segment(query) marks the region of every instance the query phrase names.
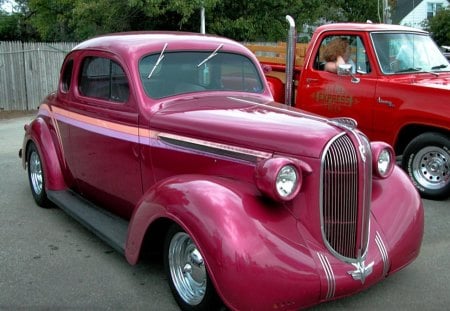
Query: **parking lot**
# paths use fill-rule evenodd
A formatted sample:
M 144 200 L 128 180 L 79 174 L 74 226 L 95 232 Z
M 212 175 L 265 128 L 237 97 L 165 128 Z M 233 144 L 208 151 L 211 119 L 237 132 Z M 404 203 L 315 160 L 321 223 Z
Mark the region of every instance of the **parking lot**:
M 135 266 L 130 266 L 125 259 L 59 209 L 41 209 L 34 203 L 28 184 L 26 172 L 22 169 L 18 153 L 23 137 L 23 125 L 31 120 L 31 116 L 0 120 L 0 309 L 63 310 L 179 310 L 172 297 L 163 270 L 162 264 L 158 261 L 142 262 Z M 367 310 L 450 310 L 450 198 L 445 201 L 425 201 L 425 234 L 420 256 L 415 262 L 400 272 L 360 294 L 320 305 L 312 310 L 331 310 L 363 308 Z

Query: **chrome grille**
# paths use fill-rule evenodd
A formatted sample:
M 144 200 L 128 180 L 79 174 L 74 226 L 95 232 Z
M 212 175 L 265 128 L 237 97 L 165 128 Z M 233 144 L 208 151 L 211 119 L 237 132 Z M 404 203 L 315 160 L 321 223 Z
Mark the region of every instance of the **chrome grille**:
M 346 135 L 341 135 L 330 144 L 324 155 L 322 165 L 322 196 L 321 201 L 322 231 L 326 244 L 331 250 L 339 255 L 350 259 L 354 259 L 361 255 L 360 248 L 360 242 L 358 232 L 361 229 L 359 225 L 364 213 L 359 212 L 358 195 L 359 176 L 358 159 L 357 151 L 351 139 Z

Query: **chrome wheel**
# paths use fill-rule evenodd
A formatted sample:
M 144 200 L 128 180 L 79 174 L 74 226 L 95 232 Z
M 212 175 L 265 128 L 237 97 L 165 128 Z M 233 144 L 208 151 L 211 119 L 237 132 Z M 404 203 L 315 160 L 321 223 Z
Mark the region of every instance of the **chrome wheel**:
M 45 179 L 42 160 L 34 143 L 30 143 L 27 149 L 27 153 L 28 177 L 31 190 L 33 197 L 35 201 L 39 206 L 47 208 L 51 206 L 48 201 L 45 186 Z
M 32 150 L 29 157 L 29 164 L 28 162 L 29 168 L 28 166 L 30 177 L 30 181 L 32 188 L 32 189 L 37 196 L 41 195 L 43 188 L 43 180 L 42 167 L 41 162 L 39 156 L 36 151 Z
M 207 273 L 202 256 L 190 237 L 184 232 L 177 232 L 171 239 L 168 252 L 168 259 L 170 274 L 175 288 L 178 294 L 184 302 L 192 306 L 200 304 L 205 296 L 207 285 Z
M 425 188 L 435 190 L 444 188 L 450 181 L 449 171 L 450 161 L 450 156 L 444 149 L 432 146 L 434 147 L 427 147 L 420 150 L 414 157 L 412 165 L 412 174 L 418 183 Z
M 402 166 L 409 175 L 414 185 L 415 185 L 422 197 L 436 200 L 445 199 L 450 195 L 450 142 L 449 137 L 442 133 L 427 132 L 419 135 L 410 142 L 406 147 L 403 154 Z

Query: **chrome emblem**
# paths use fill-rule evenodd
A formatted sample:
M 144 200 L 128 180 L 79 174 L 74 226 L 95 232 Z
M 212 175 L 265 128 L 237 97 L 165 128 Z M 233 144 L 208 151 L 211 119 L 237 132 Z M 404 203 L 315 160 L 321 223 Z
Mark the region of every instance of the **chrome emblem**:
M 353 277 L 354 280 L 360 280 L 363 285 L 364 283 L 366 278 L 372 273 L 373 269 L 374 262 L 372 262 L 366 266 L 364 261 L 359 261 L 356 263 L 352 263 L 352 264 L 356 269 L 356 270 L 346 272 L 349 274 Z

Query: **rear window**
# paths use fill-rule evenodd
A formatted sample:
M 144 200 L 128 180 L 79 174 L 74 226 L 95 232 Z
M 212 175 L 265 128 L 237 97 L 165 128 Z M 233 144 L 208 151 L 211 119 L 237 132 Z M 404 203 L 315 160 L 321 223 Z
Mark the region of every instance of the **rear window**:
M 219 52 L 216 53 L 212 52 L 168 52 L 149 55 L 140 60 L 139 67 L 140 75 L 143 86 L 148 96 L 156 99 L 184 93 L 207 91 L 231 91 L 257 93 L 263 92 L 263 85 L 257 69 L 252 61 L 243 55 Z

